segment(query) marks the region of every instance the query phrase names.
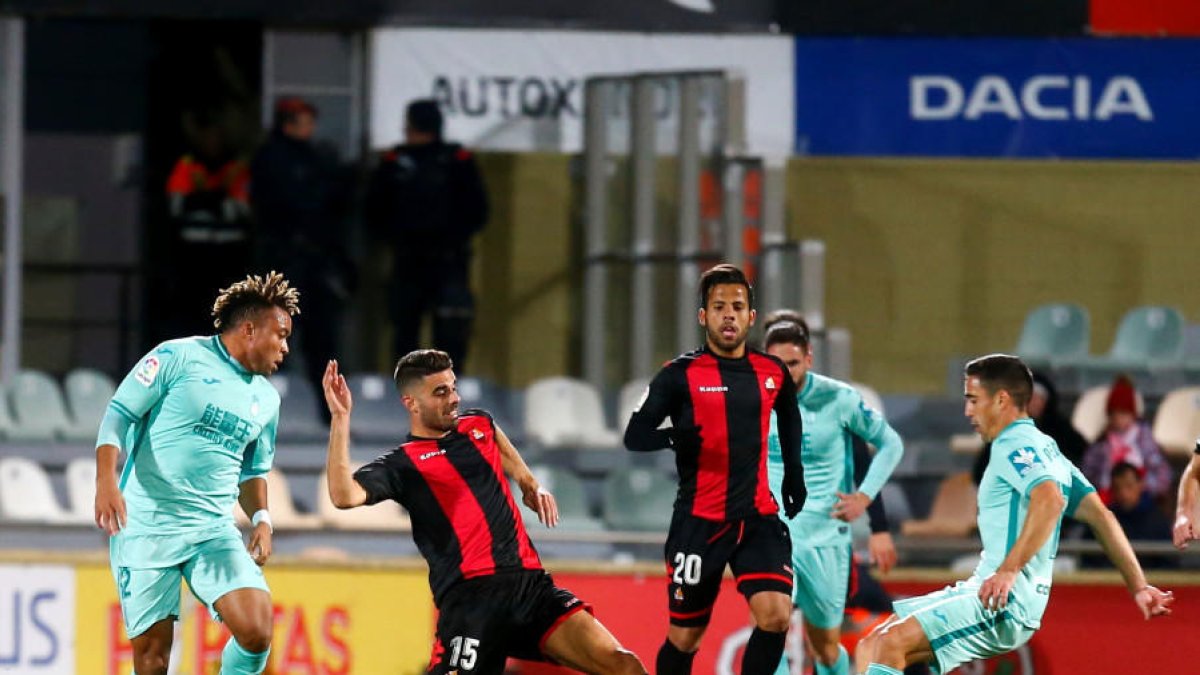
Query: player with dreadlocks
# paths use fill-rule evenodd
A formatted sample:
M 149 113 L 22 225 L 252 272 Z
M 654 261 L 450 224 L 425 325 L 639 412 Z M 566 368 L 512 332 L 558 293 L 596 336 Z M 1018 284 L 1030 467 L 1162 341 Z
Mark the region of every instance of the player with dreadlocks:
M 286 354 L 300 295 L 282 275 L 272 272 L 264 276 L 250 276 L 221 291 L 212 308 L 217 334 L 164 341 L 139 361 L 120 384 L 100 424 L 97 442 L 96 524 L 110 535 L 110 560 L 138 675 L 167 674 L 174 624 L 180 613 L 180 580 L 186 580 L 192 592 L 233 633 L 222 653 L 221 675 L 262 673 L 267 663 L 273 627 L 272 603 L 261 569 L 272 551 L 272 528 L 267 506 L 266 475 L 272 466 L 280 398 L 265 376 L 276 371 Z M 247 548 L 231 517 L 235 498 L 252 517 L 253 531 Z M 118 482 L 115 471 L 120 452 L 128 454 Z

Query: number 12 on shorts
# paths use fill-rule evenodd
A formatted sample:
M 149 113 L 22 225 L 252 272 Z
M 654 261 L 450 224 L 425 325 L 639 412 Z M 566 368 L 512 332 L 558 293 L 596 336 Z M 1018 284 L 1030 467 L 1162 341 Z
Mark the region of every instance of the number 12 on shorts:
M 478 639 L 461 636 L 455 636 L 450 642 L 451 650 L 450 667 L 468 671 L 472 670 L 476 662 L 477 655 Z
M 686 554 L 682 552 L 677 552 L 674 557 L 674 570 L 672 576 L 674 583 L 681 585 L 695 585 L 699 583 L 701 574 L 701 557 L 696 554 Z

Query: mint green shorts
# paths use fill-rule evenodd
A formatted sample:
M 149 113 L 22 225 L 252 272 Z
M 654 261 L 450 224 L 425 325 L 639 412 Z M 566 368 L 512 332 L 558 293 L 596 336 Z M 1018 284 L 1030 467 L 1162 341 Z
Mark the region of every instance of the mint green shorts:
M 116 583 L 127 635 L 131 639 L 143 633 L 156 623 L 164 619 L 180 617 L 180 581 L 185 580 L 196 599 L 206 605 L 214 619 L 221 620 L 214 603 L 232 590 L 251 588 L 269 592 L 261 569 L 247 552 L 240 533 L 232 524 L 227 528 L 205 534 L 206 538 L 198 541 L 180 542 L 181 537 L 171 537 L 169 542 L 154 542 L 164 537 L 115 537 L 110 540 L 110 563 Z M 169 548 L 171 554 L 165 560 L 151 556 L 139 557 L 138 553 Z
M 1011 603 L 1006 609 L 999 612 L 985 609 L 978 597 L 979 585 L 960 583 L 923 596 L 896 601 L 894 607 L 895 615 L 906 619 L 911 617 L 917 620 L 930 643 L 935 654 L 934 673 L 947 673 L 963 663 L 988 658 L 1013 651 L 1030 640 L 1035 631 L 1019 619 L 1019 609 Z
M 801 540 L 793 539 L 794 548 L 792 553 L 793 569 L 796 581 L 793 592 L 793 602 L 800 610 L 806 623 L 815 627 L 825 629 L 840 628 L 843 623 L 850 570 L 851 548 L 847 545 L 808 547 L 796 543 Z

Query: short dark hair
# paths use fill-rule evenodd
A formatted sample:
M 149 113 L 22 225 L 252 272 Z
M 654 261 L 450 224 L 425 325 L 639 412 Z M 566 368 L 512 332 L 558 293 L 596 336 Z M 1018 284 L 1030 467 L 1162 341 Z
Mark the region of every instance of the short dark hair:
M 1110 482 L 1115 480 L 1121 475 L 1125 473 L 1131 473 L 1140 481 L 1143 475 L 1141 469 L 1128 462 L 1123 461 L 1115 464 L 1110 471 Z
M 431 134 L 440 139 L 442 135 L 443 125 L 443 117 L 437 99 L 418 99 L 409 103 L 406 110 L 406 124 L 417 131 Z
M 701 308 L 706 307 L 710 291 L 717 285 L 732 284 L 741 285 L 746 288 L 750 307 L 754 308 L 754 290 L 742 270 L 731 264 L 721 263 L 705 271 L 700 277 L 699 298 Z
M 285 97 L 277 100 L 273 112 L 273 125 L 276 130 L 282 129 L 287 124 L 295 122 L 303 114 L 308 114 L 315 118 L 318 116 L 318 109 L 314 104 L 305 99 L 297 97 Z
M 776 316 L 780 312 L 773 312 L 767 321 L 764 339 L 764 350 L 776 344 L 795 344 L 804 352 L 808 352 L 811 344 L 810 331 L 808 325 L 800 315 L 791 310 L 781 310 L 790 314 L 789 318 L 780 318 Z
M 1017 409 L 1024 411 L 1032 395 L 1033 379 L 1030 370 L 1020 358 L 1006 354 L 991 354 L 973 360 L 966 364 L 964 371 L 966 377 L 977 377 L 982 387 L 992 396 L 1001 390 L 1007 391 Z
M 429 375 L 453 368 L 453 361 L 446 352 L 434 349 L 419 349 L 409 353 L 399 359 L 394 372 L 394 380 L 398 391 L 403 394 L 408 387 Z
M 292 316 L 300 314 L 299 303 L 299 291 L 291 287 L 288 281 L 278 272 L 272 271 L 262 276 L 249 275 L 244 279 L 221 290 L 213 305 L 214 326 L 221 332 L 235 328 L 245 321 L 253 321 L 262 310 L 277 307 Z

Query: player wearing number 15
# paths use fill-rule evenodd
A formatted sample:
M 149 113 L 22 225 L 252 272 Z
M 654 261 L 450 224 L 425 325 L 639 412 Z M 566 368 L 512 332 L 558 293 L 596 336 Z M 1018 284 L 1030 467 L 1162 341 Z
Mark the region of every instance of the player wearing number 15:
M 646 673 L 637 657 L 626 649 L 591 615 L 589 607 L 565 589 L 557 588 L 544 569 L 525 529 L 505 475 L 512 477 L 521 489 L 524 503 L 549 527 L 558 522 L 555 498 L 541 487 L 509 440 L 484 410 L 461 411 L 450 356 L 438 350 L 416 350 L 399 359 L 395 373 L 396 385 L 409 416 L 411 433 L 404 443 L 352 473 L 349 458 L 349 422 L 353 402 L 345 380 L 332 360 L 327 367 L 322 385 L 331 415 L 327 468 L 330 499 L 337 508 L 351 508 L 390 499 L 402 504 L 410 513 L 415 543 L 428 564 L 430 584 L 439 613 L 430 674 L 462 673 L 500 675 L 509 656 L 535 660 L 550 659 L 586 673 L 633 675 Z
M 192 592 L 233 633 L 222 652 L 221 675 L 262 673 L 267 663 L 272 633 L 272 603 L 260 568 L 272 553 L 265 477 L 272 465 L 280 398 L 264 376 L 274 372 L 288 352 L 287 340 L 292 330 L 292 315 L 298 314 L 298 292 L 280 275 L 273 272 L 263 277 L 252 276 L 223 290 L 212 308 L 218 335 L 171 340 L 156 347 L 122 381 L 101 422 L 97 443 L 96 523 L 110 534 L 110 558 L 137 675 L 167 674 L 176 617 L 180 611 L 180 580 L 186 580 Z M 235 499 L 255 518 L 248 552 L 231 517 Z M 118 484 L 115 474 L 116 460 L 123 449 L 128 456 Z
M 790 620 L 793 579 L 790 534 L 778 517 L 779 507 L 771 493 L 767 471 L 768 435 L 773 410 L 777 416 L 784 475 L 780 492 L 789 518 L 800 512 L 805 500 L 803 467 L 800 460 L 802 427 L 794 382 L 780 359 L 746 347 L 746 336 L 755 319 L 752 288 L 740 269 L 723 263 L 701 275 L 698 318 L 706 333 L 706 347 L 671 360 L 654 378 L 625 432 L 625 445 L 632 451 L 650 451 L 668 447 L 674 450 L 680 483 L 664 553 L 669 577 L 669 629 L 655 664 L 658 675 L 682 675 L 691 672 L 692 662 L 710 619 L 726 566 L 731 566 L 739 591 L 746 597 L 756 624 L 742 659 L 742 675 L 772 674 L 781 657 Z M 668 416 L 673 424 L 669 430 L 658 428 Z
M 895 602 L 895 615 L 859 642 L 856 657 L 859 671 L 872 675 L 898 675 L 907 665 L 930 661 L 936 672 L 945 673 L 968 661 L 987 658 L 1015 650 L 1029 640 L 1036 631 L 1049 600 L 1062 516 L 1068 515 L 1087 524 L 1119 571 L 1144 618 L 1169 614 L 1173 596 L 1147 584 L 1139 564 L 1120 526 L 1083 475 L 1060 453 L 1054 440 L 1037 429 L 1025 410 L 1033 389 L 1032 374 L 1019 358 L 998 353 L 971 361 L 965 368 L 965 413 L 984 441 L 990 443 L 990 457 L 978 492 L 978 522 L 983 549 L 978 567 L 968 580 L 929 595 Z

